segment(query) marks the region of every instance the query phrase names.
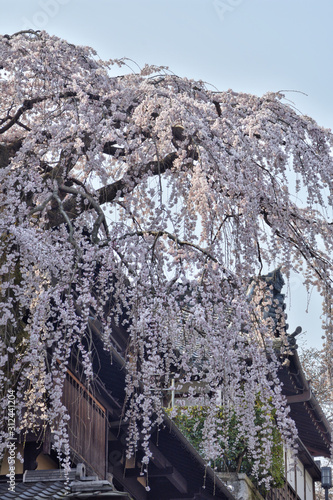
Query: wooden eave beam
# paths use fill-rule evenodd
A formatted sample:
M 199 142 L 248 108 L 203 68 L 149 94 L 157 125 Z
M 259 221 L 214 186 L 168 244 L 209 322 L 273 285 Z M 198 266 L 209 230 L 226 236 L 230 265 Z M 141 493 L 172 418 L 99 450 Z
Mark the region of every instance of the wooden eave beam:
M 310 400 L 312 395 L 310 387 L 309 388 L 303 391 L 302 393 L 293 395 L 287 396 L 287 404 L 300 403 L 306 402 Z

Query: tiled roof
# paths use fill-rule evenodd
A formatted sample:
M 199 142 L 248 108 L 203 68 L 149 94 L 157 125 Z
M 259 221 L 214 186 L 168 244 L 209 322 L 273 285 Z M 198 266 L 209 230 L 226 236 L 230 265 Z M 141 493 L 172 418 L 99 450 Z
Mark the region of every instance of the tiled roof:
M 0 500 L 39 500 L 84 499 L 99 498 L 107 500 L 111 499 L 130 498 L 127 493 L 117 492 L 110 482 L 104 480 L 100 480 L 95 476 L 85 476 L 85 468 L 82 464 L 78 464 L 77 468 L 71 470 L 66 477 L 63 470 L 42 470 L 26 471 L 23 476 L 23 480 L 17 480 L 15 487 L 15 491 L 10 491 L 8 479 L 2 476 L 0 480 Z
M 3 500 L 53 500 L 64 499 L 65 496 L 70 490 L 66 488 L 63 481 L 50 482 L 24 483 L 16 483 L 15 487 L 15 491 L 8 491 L 9 484 L 4 483 L 0 484 L 0 499 Z

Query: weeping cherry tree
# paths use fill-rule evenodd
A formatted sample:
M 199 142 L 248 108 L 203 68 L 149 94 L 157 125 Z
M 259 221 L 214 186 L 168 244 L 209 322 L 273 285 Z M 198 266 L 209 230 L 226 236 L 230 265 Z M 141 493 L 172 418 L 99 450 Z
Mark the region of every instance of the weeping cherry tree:
M 333 253 L 331 133 L 293 109 L 281 93 L 268 93 L 261 97 L 238 92 L 210 90 L 204 82 L 177 77 L 164 67 L 146 66 L 139 72 L 116 76 L 126 60 L 101 61 L 91 48 L 73 45 L 47 33 L 27 31 L 0 37 L 0 330 L 1 446 L 4 451 L 7 437 L 6 410 L 8 389 L 15 389 L 19 432 L 50 425 L 54 446 L 68 467 L 68 417 L 62 401 L 62 390 L 71 350 L 79 349 L 87 380 L 93 376 L 88 323 L 92 314 L 100 320 L 105 349 L 113 350 L 112 325 L 118 322 L 127 330 L 126 371 L 126 400 L 123 415 L 128 424 L 128 456 L 140 446 L 144 451 L 144 464 L 150 461 L 149 439 L 153 428 L 163 423 L 163 396 L 172 384 L 191 387 L 187 402 L 200 401 L 192 381 L 199 381 L 211 398 L 204 427 L 203 454 L 213 462 L 228 449 L 228 439 L 217 439 L 217 430 L 223 434 L 233 420 L 240 440 L 246 438 L 253 461 L 253 473 L 269 483 L 273 429 L 276 425 L 286 446 L 291 446 L 296 432 L 283 397 L 277 374 L 281 358 L 272 343 L 278 334 L 284 340 L 285 330 L 283 313 L 277 325 L 264 312 L 273 304 L 269 290 L 260 276 L 279 267 L 287 280 L 292 271 L 303 275 L 305 287 L 316 286 L 323 298 L 326 361 L 332 360 L 332 257 Z M 259 444 L 255 414 L 260 400 L 263 437 Z M 223 418 L 216 418 L 218 403 L 223 407 Z

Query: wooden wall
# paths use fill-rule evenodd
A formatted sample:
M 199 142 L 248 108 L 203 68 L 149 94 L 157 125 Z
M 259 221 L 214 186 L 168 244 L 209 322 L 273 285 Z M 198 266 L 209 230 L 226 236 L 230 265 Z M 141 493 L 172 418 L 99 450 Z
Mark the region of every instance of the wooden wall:
M 73 451 L 87 462 L 95 472 L 101 479 L 105 479 L 106 475 L 107 437 L 107 414 L 106 410 L 97 400 L 93 395 L 72 373 L 68 371 L 64 387 L 63 402 L 67 408 L 70 416 L 69 427 L 69 443 Z

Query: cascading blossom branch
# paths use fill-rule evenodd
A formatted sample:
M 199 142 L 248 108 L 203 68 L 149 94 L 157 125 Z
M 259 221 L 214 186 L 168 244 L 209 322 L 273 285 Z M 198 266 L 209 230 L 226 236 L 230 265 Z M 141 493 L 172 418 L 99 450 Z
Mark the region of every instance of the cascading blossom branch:
M 66 450 L 66 411 L 61 402 L 62 387 L 71 350 L 79 349 L 87 377 L 92 376 L 89 318 L 92 314 L 102 323 L 105 346 L 113 349 L 112 326 L 122 316 L 128 335 L 126 393 L 125 416 L 129 423 L 128 454 L 143 446 L 146 462 L 150 461 L 149 440 L 153 427 L 163 421 L 162 400 L 173 379 L 178 387 L 190 386 L 188 401 L 211 401 L 205 433 L 205 457 L 212 460 L 225 451 L 217 441 L 214 426 L 224 426 L 213 417 L 215 396 L 219 396 L 227 416 L 236 414 L 240 438 L 246 436 L 254 461 L 254 472 L 268 484 L 273 425 L 277 425 L 285 442 L 290 446 L 295 429 L 289 418 L 277 376 L 279 361 L 271 343 L 278 330 L 264 315 L 271 302 L 265 288 L 258 286 L 256 296 L 248 298 L 249 283 L 267 269 L 280 267 L 287 278 L 292 270 L 304 275 L 305 287 L 315 285 L 322 294 L 327 334 L 326 349 L 331 360 L 332 264 L 332 134 L 284 103 L 282 93 L 268 93 L 261 97 L 240 93 L 210 91 L 204 83 L 177 77 L 164 68 L 145 66 L 141 73 L 116 76 L 116 67 L 124 65 L 125 60 L 100 61 L 93 49 L 75 46 L 44 32 L 24 32 L 0 37 L 0 329 L 0 359 L 2 443 L 6 437 L 5 391 L 15 386 L 22 431 L 39 426 L 41 419 L 53 429 L 58 453 Z M 259 398 L 263 414 L 276 416 L 264 419 L 264 444 L 258 447 L 255 408 Z

